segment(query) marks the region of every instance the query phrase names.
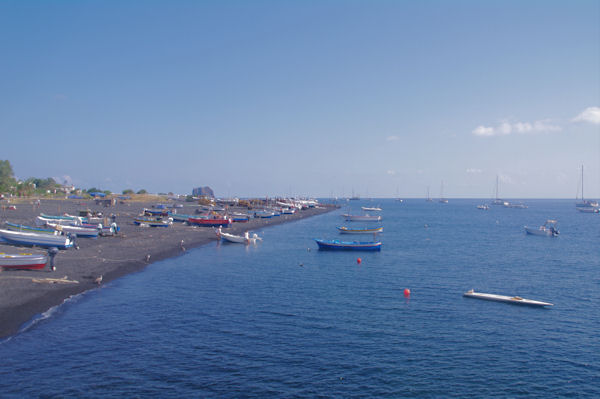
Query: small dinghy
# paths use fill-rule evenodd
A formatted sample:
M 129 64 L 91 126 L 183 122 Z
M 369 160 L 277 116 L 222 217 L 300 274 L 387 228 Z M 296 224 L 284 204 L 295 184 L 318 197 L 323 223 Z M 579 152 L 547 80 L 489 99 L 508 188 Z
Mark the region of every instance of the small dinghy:
M 256 244 L 257 241 L 263 241 L 255 232 L 251 237 L 248 231 L 242 236 L 232 234 L 223 232 L 220 227 L 216 230 L 216 234 L 218 238 L 224 241 L 235 243 L 252 244 Z
M 381 221 L 383 217 L 376 215 L 371 215 L 365 214 L 367 215 L 361 215 L 343 214 L 342 217 L 344 217 L 346 221 Z
M 355 228 L 357 229 L 350 228 L 343 226 L 339 227 L 336 228 L 341 232 L 339 233 L 348 234 L 371 234 L 380 233 L 383 231 L 383 227 L 367 228 Z
M 533 306 L 553 306 L 553 304 L 551 303 L 533 300 L 527 299 L 517 296 L 509 296 L 493 294 L 481 293 L 476 292 L 472 289 L 467 292 L 463 294 L 463 296 L 471 298 L 508 303 L 515 304 Z

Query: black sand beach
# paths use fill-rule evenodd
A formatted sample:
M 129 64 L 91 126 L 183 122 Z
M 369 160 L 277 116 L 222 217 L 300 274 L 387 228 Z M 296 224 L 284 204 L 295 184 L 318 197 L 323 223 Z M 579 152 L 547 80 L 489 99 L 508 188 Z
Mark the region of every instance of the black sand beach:
M 133 224 L 133 218 L 145 209 L 156 203 L 130 202 L 106 208 L 89 200 L 42 200 L 38 208 L 28 202 L 15 204 L 16 210 L 0 210 L 0 228 L 4 228 L 5 221 L 33 226 L 35 217 L 42 213 L 57 215 L 65 213 L 77 216 L 82 208 L 101 212 L 105 215 L 115 214 L 117 223 L 121 229 L 118 235 L 93 239 L 77 238 L 78 250 L 72 248 L 60 252 L 55 259 L 56 271 L 51 271 L 48 264 L 43 270 L 5 270 L 0 273 L 0 339 L 15 334 L 23 324 L 71 296 L 98 287 L 97 279 L 102 275 L 101 285 L 125 275 L 142 270 L 150 263 L 179 255 L 187 250 L 216 240 L 215 228 L 190 226 L 175 222 L 168 228 L 139 227 Z M 246 223 L 234 223 L 226 232 L 237 234 L 303 218 L 330 211 L 332 207 L 320 207 L 299 211 L 292 215 L 284 215 L 268 219 L 251 219 Z M 0 243 L 0 253 L 46 253 L 46 249 L 21 247 Z M 177 209 L 177 213 L 193 214 L 198 205 L 185 203 L 184 208 Z M 66 276 L 66 282 L 60 282 L 53 279 L 61 279 Z

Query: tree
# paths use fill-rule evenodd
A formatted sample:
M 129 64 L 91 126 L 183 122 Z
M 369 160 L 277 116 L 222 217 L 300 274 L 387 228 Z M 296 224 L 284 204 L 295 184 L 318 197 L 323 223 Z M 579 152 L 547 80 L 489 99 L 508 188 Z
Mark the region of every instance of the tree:
M 8 160 L 0 160 L 0 191 L 4 192 L 10 190 L 11 187 L 15 186 L 16 182 L 14 176 L 13 169 Z
M 138 191 L 137 194 L 147 194 L 147 191 L 144 189 L 142 189 Z
M 122 191 L 123 196 L 124 195 L 127 195 L 134 194 L 134 190 L 130 189 L 126 189 Z

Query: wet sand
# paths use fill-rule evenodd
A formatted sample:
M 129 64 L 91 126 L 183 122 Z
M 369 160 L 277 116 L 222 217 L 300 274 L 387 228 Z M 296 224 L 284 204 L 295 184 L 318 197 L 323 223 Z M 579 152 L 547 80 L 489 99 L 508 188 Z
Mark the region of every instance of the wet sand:
M 17 210 L 0 210 L 0 228 L 4 228 L 4 221 L 33 226 L 35 217 L 42 213 L 57 215 L 65 213 L 78 216 L 80 210 L 88 209 L 102 212 L 105 216 L 115 214 L 117 223 L 121 229 L 118 235 L 94 239 L 77 238 L 78 249 L 61 250 L 55 259 L 56 270 L 51 272 L 49 264 L 43 270 L 5 270 L 0 273 L 0 339 L 13 335 L 26 323 L 34 317 L 61 303 L 71 296 L 98 287 L 97 279 L 102 275 L 101 285 L 123 276 L 144 269 L 148 264 L 164 259 L 181 255 L 187 250 L 216 240 L 215 229 L 211 227 L 195 227 L 176 222 L 170 227 L 141 227 L 133 224 L 133 218 L 145 208 L 151 208 L 154 203 L 131 202 L 110 207 L 104 207 L 89 200 L 42 200 L 40 206 L 36 207 L 29 203 L 16 203 Z M 333 207 L 305 209 L 292 215 L 284 215 L 267 219 L 251 219 L 246 223 L 234 223 L 226 232 L 238 234 L 331 211 Z M 0 253 L 47 253 L 44 248 L 17 247 L 0 242 Z M 176 210 L 181 214 L 194 214 L 197 204 L 181 203 L 185 206 Z M 66 276 L 67 280 L 76 282 L 55 282 L 45 279 L 60 279 Z

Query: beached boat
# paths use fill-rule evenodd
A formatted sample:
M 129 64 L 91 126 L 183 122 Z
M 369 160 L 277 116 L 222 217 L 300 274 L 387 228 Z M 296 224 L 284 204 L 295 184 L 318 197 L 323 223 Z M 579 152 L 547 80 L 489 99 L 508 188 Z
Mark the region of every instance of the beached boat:
M 142 226 L 144 225 L 152 227 L 169 227 L 172 223 L 172 219 L 153 218 L 145 217 L 138 217 L 134 219 L 134 224 Z
M 382 208 L 378 207 L 362 207 L 360 208 L 364 211 L 382 211 Z
M 247 214 L 239 213 L 235 212 L 235 213 L 229 215 L 232 220 L 232 222 L 243 223 L 248 222 L 250 218 L 251 217 Z
M 337 227 L 340 233 L 347 234 L 372 234 L 381 233 L 383 230 L 383 226 L 371 228 L 350 228 L 343 226 L 340 227 Z
M 476 292 L 472 289 L 467 292 L 463 294 L 463 296 L 471 298 L 508 303 L 515 304 L 533 306 L 553 306 L 553 304 L 551 303 L 533 300 L 527 299 L 517 296 L 509 296 L 493 294 L 481 293 Z
M 169 216 L 169 212 L 166 208 L 152 209 L 144 208 L 143 213 L 146 216 L 156 217 L 157 216 Z
M 320 249 L 329 250 L 343 250 L 366 251 L 380 251 L 382 244 L 380 241 L 374 242 L 376 241 L 367 242 L 349 241 L 331 240 L 315 239 Z
M 8 230 L 17 231 L 22 231 L 35 233 L 42 234 L 53 234 L 51 235 L 60 234 L 54 229 L 45 229 L 47 228 L 29 226 L 18 224 L 7 222 L 5 222 L 6 227 Z
M 275 214 L 274 212 L 266 210 L 260 210 L 254 212 L 254 217 L 257 218 L 272 218 Z
M 359 215 L 343 214 L 342 216 L 344 217 L 346 221 L 381 221 L 383 217 L 376 215 Z
M 41 216 L 37 216 L 35 220 L 35 224 L 38 226 L 46 226 L 48 222 L 49 223 L 74 226 L 80 225 L 83 223 L 78 219 L 56 219 L 48 218 Z
M 76 220 L 81 221 L 81 218 L 77 216 L 69 215 L 49 215 L 42 213 L 41 212 L 40 216 L 46 219 L 63 220 Z
M 553 237 L 559 235 L 559 231 L 557 227 L 557 220 L 548 220 L 538 228 L 531 228 L 526 226 L 524 227 L 527 234 L 541 236 L 549 236 Z
M 34 270 L 43 269 L 46 265 L 48 260 L 48 256 L 44 255 L 30 254 L 19 253 L 21 254 L 12 254 L 0 253 L 0 269 L 27 269 Z
M 221 226 L 225 228 L 229 227 L 232 223 L 232 219 L 228 218 L 224 218 L 220 217 L 220 218 L 188 218 L 188 224 L 209 227 L 217 227 Z
M 66 234 L 69 233 L 74 234 L 78 237 L 93 238 L 97 238 L 99 233 L 99 229 L 95 226 L 91 227 L 92 228 L 77 226 L 64 225 L 49 223 L 46 225 L 58 231 Z
M 188 222 L 189 218 L 193 217 L 195 216 L 190 215 L 173 213 L 169 213 L 169 217 L 173 219 L 174 222 L 179 222 L 183 223 Z
M 19 231 L 13 231 L 0 229 L 0 235 L 5 241 L 14 244 L 30 246 L 51 247 L 56 247 L 60 249 L 66 249 L 73 246 L 73 241 L 70 236 L 60 235 L 42 234 Z

